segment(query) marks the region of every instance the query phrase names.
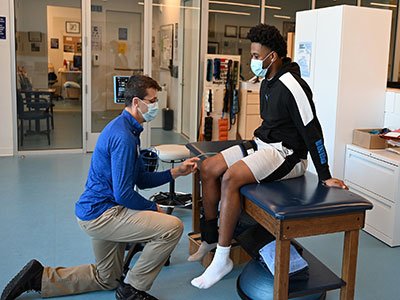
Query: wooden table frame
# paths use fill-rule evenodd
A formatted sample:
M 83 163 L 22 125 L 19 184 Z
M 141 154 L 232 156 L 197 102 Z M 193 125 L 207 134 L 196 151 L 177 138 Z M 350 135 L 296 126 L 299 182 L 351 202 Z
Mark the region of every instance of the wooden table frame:
M 358 250 L 359 234 L 359 230 L 364 227 L 365 217 L 365 211 L 349 213 L 344 213 L 324 216 L 296 218 L 297 219 L 280 220 L 275 218 L 266 212 L 251 201 L 245 198 L 244 201 L 244 210 L 260 224 L 276 237 L 276 250 L 275 265 L 274 288 L 274 300 L 284 300 L 288 299 L 288 289 L 289 281 L 288 277 L 289 269 L 290 239 L 339 232 L 344 232 L 344 241 L 341 278 L 345 283 L 341 289 L 340 294 L 340 300 L 349 300 L 354 299 L 356 270 Z M 192 224 L 194 232 L 200 232 L 200 175 L 198 171 L 193 174 L 192 196 L 193 198 L 192 213 Z

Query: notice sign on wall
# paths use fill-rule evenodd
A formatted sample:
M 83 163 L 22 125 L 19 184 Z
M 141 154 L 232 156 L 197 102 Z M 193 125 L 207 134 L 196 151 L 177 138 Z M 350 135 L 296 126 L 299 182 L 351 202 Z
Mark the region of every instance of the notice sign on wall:
M 4 16 L 0 16 L 0 40 L 5 40 L 6 38 L 6 17 Z
M 300 67 L 302 77 L 310 77 L 311 67 L 312 44 L 311 42 L 310 42 L 300 42 L 297 51 L 297 61 Z

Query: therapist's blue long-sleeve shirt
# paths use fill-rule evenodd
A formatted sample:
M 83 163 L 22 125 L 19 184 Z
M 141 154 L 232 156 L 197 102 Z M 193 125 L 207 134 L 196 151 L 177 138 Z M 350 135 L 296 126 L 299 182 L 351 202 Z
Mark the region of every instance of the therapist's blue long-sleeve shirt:
M 92 157 L 91 164 L 84 192 L 76 203 L 75 208 L 75 214 L 81 220 L 86 221 L 95 219 L 112 206 L 120 205 L 135 210 L 156 210 L 156 204 L 146 199 L 134 190 L 135 185 L 141 189 L 155 187 L 164 184 L 173 180 L 170 170 L 159 172 L 145 172 L 143 161 L 139 156 L 140 140 L 139 136 L 143 129 L 140 123 L 128 112 L 124 110 L 121 115 L 116 118 L 107 125 L 102 132 L 99 137 Z

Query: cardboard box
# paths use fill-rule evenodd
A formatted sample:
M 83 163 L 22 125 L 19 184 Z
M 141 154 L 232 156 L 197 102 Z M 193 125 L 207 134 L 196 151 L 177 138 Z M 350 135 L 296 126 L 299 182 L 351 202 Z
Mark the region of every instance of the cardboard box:
M 385 139 L 381 138 L 380 138 L 378 134 L 371 134 L 370 131 L 375 130 L 381 130 L 380 128 L 376 129 L 372 128 L 374 129 L 354 129 L 353 134 L 353 138 L 352 143 L 355 145 L 369 149 L 383 149 L 387 147 L 387 143 Z
M 231 249 L 230 256 L 235 266 L 248 262 L 251 258 L 239 244 L 233 239 Z M 188 234 L 189 242 L 189 253 L 190 255 L 196 252 L 201 244 L 201 240 L 200 233 L 193 233 L 193 232 Z M 215 253 L 215 249 L 213 249 L 204 257 L 201 263 L 204 267 L 208 267 L 212 260 Z

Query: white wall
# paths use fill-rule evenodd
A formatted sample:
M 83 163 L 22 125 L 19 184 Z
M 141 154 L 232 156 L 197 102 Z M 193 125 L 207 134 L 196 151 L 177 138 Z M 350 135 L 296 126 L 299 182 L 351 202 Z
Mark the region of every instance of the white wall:
M 0 131 L 0 156 L 13 156 L 14 143 L 13 128 L 14 121 L 13 106 L 12 104 L 14 100 L 11 87 L 13 86 L 13 80 L 11 74 L 14 67 L 12 59 L 10 34 L 13 30 L 10 30 L 10 9 L 9 0 L 0 0 L 0 16 L 5 16 L 7 21 L 6 25 L 7 29 L 6 36 L 6 40 L 0 40 L 0 64 L 2 71 L 0 74 L 0 89 L 1 93 L 0 102 L 0 118 L 1 122 Z

